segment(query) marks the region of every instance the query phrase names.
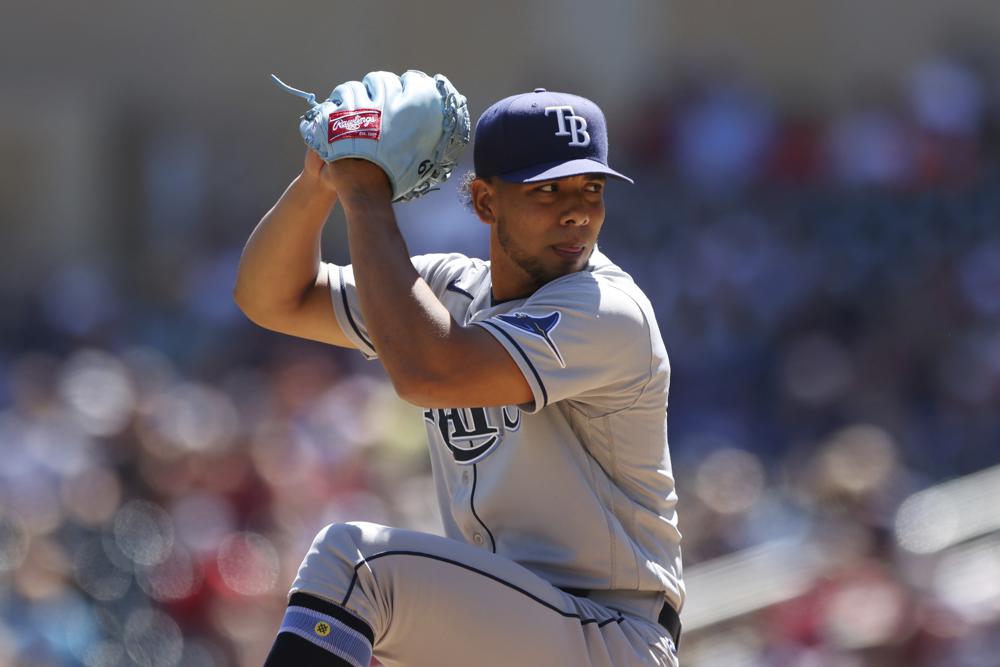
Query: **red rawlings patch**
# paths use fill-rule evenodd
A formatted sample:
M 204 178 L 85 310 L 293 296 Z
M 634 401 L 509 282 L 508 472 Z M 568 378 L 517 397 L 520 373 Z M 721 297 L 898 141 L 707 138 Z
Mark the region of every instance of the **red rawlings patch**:
M 379 140 L 381 128 L 381 111 L 377 109 L 362 109 L 333 112 L 329 115 L 328 130 L 328 143 L 351 138 L 361 138 Z

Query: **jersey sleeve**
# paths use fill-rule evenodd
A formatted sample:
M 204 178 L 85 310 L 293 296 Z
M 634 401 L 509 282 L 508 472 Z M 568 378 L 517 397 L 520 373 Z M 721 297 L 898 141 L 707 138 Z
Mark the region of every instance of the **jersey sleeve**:
M 511 312 L 495 315 L 475 323 L 491 333 L 505 348 L 518 365 L 535 395 L 533 404 L 521 408 L 533 413 L 558 401 L 569 399 L 585 406 L 591 417 L 626 408 L 633 404 L 652 375 L 654 361 L 649 322 L 643 309 L 631 295 L 614 286 L 602 284 L 588 274 L 579 274 L 572 278 L 550 283 Z
M 352 265 L 342 266 L 326 263 L 332 303 L 337 321 L 345 335 L 358 349 L 366 359 L 376 359 L 377 355 L 362 313 Z M 436 294 L 440 297 L 450 283 L 459 278 L 470 268 L 475 265 L 473 260 L 461 254 L 432 254 L 416 256 L 411 258 L 414 268 Z
M 353 343 L 365 358 L 370 360 L 378 358 L 362 314 L 352 265 L 343 266 L 327 263 L 328 281 L 331 293 L 331 298 L 336 318 L 341 329 L 349 340 Z

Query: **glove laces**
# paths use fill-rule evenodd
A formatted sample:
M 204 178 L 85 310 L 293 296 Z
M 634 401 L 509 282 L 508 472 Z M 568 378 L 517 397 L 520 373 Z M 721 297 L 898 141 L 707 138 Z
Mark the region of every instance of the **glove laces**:
M 316 95 L 313 93 L 309 93 L 290 86 L 284 82 L 275 75 L 271 74 L 272 81 L 281 88 L 287 92 L 302 98 L 306 100 L 311 107 L 316 105 Z

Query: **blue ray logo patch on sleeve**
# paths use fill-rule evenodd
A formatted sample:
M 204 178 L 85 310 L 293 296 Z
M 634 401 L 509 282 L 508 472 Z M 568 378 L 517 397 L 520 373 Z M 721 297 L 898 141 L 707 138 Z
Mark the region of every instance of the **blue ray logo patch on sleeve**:
M 532 316 L 525 313 L 518 312 L 511 314 L 505 314 L 497 315 L 496 318 L 521 330 L 542 339 L 553 353 L 562 368 L 567 366 L 558 348 L 552 339 L 551 334 L 560 321 L 561 315 L 557 310 L 548 315 L 539 317 Z

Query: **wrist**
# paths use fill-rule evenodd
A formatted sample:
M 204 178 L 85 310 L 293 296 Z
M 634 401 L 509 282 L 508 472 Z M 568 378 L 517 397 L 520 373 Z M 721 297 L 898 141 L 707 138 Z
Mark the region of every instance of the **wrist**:
M 354 189 L 341 193 L 340 200 L 345 212 L 350 213 L 354 212 L 363 213 L 381 209 L 391 209 L 392 197 L 392 191 L 387 182 L 384 187 L 377 186 Z
M 359 227 L 368 230 L 396 227 L 396 220 L 389 193 L 384 197 L 373 197 L 371 193 L 361 193 L 348 200 L 341 199 L 341 203 L 349 229 L 355 229 Z
M 316 199 L 325 201 L 331 204 L 335 203 L 338 197 L 337 191 L 326 181 L 320 176 L 304 170 L 293 180 L 293 186 L 311 199 Z
M 345 209 L 354 208 L 367 208 L 390 204 L 393 196 L 393 189 L 387 173 L 378 165 L 365 159 L 352 158 L 334 161 L 326 166 L 337 190 L 340 199 Z

